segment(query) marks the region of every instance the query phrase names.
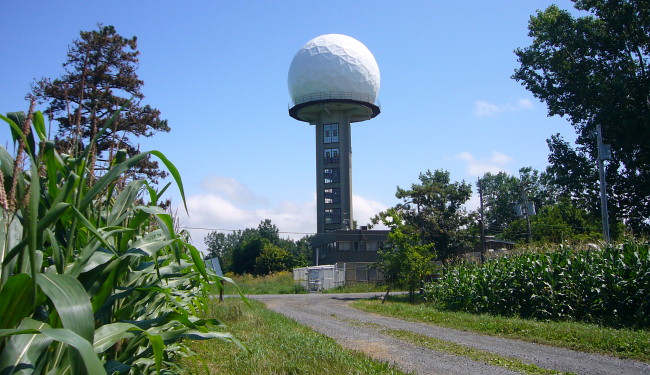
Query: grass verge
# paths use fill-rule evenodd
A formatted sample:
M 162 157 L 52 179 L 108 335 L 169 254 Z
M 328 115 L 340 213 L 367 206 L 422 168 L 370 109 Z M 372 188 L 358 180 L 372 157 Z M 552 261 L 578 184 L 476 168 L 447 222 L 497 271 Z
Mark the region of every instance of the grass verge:
M 292 294 L 307 293 L 302 287 L 294 282 L 292 272 L 288 271 L 284 271 L 263 276 L 241 275 L 232 275 L 228 274 L 227 276 L 232 278 L 243 293 L 247 295 L 268 294 Z M 236 287 L 229 283 L 225 283 L 224 293 L 227 295 L 234 295 L 238 294 Z
M 308 292 L 293 280 L 293 274 L 289 271 L 283 271 L 263 276 L 253 276 L 248 274 L 240 275 L 236 275 L 228 274 L 227 276 L 233 279 L 244 295 L 272 294 L 302 294 Z M 327 290 L 321 291 L 321 293 L 349 293 L 380 292 L 385 293 L 387 287 L 378 285 L 375 283 L 355 283 Z M 238 294 L 236 287 L 229 283 L 225 283 L 224 288 L 224 294 L 229 295 L 234 295 Z M 212 292 L 217 292 L 215 287 Z
M 188 343 L 191 349 L 196 353 L 203 363 L 185 358 L 181 365 L 191 373 L 200 374 L 326 374 L 331 375 L 342 374 L 405 374 L 394 367 L 372 359 L 361 353 L 342 348 L 334 340 L 313 331 L 281 315 L 265 309 L 260 302 L 251 300 L 252 309 L 237 298 L 228 298 L 222 303 L 215 302 L 211 304 L 210 317 L 218 318 L 228 325 L 228 331 L 241 341 L 251 352 L 246 352 L 233 345 L 215 345 L 207 341 L 197 341 Z
M 322 293 L 326 294 L 343 293 L 367 293 L 371 292 L 384 293 L 386 292 L 386 286 L 375 284 L 377 283 L 356 283 L 352 284 L 348 284 L 338 287 L 322 291 Z
M 524 374 L 535 375 L 554 375 L 561 374 L 560 372 L 543 368 L 533 364 L 526 363 L 516 358 L 503 356 L 490 352 L 439 339 L 403 330 L 388 329 L 381 325 L 370 323 L 353 322 L 354 325 L 367 326 L 377 330 L 383 334 L 386 334 L 401 340 L 410 342 L 418 346 L 425 347 L 432 350 L 458 356 L 466 357 L 471 360 L 497 366 Z M 572 373 L 566 373 L 566 375 L 570 375 Z
M 407 320 L 428 323 L 450 328 L 515 339 L 584 351 L 604 354 L 643 361 L 650 362 L 650 332 L 646 330 L 614 329 L 590 324 L 575 322 L 551 322 L 494 316 L 485 314 L 477 315 L 468 313 L 444 311 L 427 304 L 408 304 L 403 296 L 392 297 L 384 304 L 377 300 L 366 300 L 353 302 L 353 306 L 361 310 Z

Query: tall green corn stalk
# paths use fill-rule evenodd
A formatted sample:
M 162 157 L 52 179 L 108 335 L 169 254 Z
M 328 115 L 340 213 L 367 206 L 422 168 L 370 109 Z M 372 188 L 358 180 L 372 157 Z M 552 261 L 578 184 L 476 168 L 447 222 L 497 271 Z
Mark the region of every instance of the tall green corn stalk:
M 618 246 L 604 245 L 596 249 L 573 250 L 565 245 L 554 251 L 529 252 L 492 260 L 482 265 L 466 262 L 448 266 L 441 280 L 427 286 L 426 297 L 454 310 L 542 319 L 565 320 L 578 320 L 613 326 L 650 327 L 650 245 L 638 242 L 629 242 Z
M 218 339 L 239 344 L 231 335 L 225 332 L 220 321 L 199 319 L 197 315 L 205 307 L 207 286 L 216 276 L 208 273 L 198 251 L 188 241 L 188 236 L 175 231 L 172 216 L 156 205 L 161 194 L 145 181 L 131 181 L 121 190 L 117 188 L 121 176 L 149 154 L 158 157 L 171 173 L 185 202 L 182 182 L 175 166 L 160 152 L 152 151 L 129 158 L 121 151 L 105 175 L 91 182 L 86 168 L 89 158 L 88 151 L 75 157 L 57 153 L 53 142 L 47 139 L 43 115 L 39 112 L 34 113 L 32 122 L 21 112 L 0 116 L 10 127 L 15 142 L 24 146 L 29 168 L 15 167 L 16 160 L 0 146 L 0 264 L 0 374 L 58 374 L 173 373 L 181 370 L 174 365 L 174 358 L 188 354 L 182 339 Z M 91 142 L 96 142 L 102 131 Z

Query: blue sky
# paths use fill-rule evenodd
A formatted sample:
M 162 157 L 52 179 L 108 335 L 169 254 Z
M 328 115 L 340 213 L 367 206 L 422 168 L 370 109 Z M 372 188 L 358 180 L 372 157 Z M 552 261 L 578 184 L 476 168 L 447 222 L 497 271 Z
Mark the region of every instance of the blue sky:
M 140 140 L 142 150 L 158 149 L 174 162 L 182 174 L 188 200 L 189 218 L 179 210 L 182 226 L 195 228 L 238 229 L 256 226 L 262 219 L 270 218 L 287 237 L 315 231 L 315 163 L 314 128 L 288 117 L 287 73 L 293 56 L 306 41 L 323 34 L 340 33 L 359 39 L 374 55 L 380 68 L 382 113 L 375 119 L 352 125 L 354 217 L 363 226 L 372 215 L 398 202 L 394 196 L 397 186 L 406 187 L 417 181 L 419 172 L 446 168 L 454 180 L 475 183 L 477 177 L 488 171 L 516 174 L 520 167 L 529 166 L 542 170 L 547 164 L 548 149 L 545 140 L 557 132 L 569 140 L 576 138 L 567 120 L 547 117 L 547 108 L 510 77 L 517 65 L 513 49 L 530 45 L 526 27 L 531 14 L 554 3 L 564 9 L 573 9 L 570 1 L 521 0 L 469 1 L 135 1 L 32 1 L 4 0 L 0 37 L 5 56 L 0 62 L 0 112 L 28 110 L 24 98 L 34 78 L 60 76 L 68 45 L 84 30 L 93 30 L 98 23 L 114 25 L 121 36 L 137 36 L 140 55 L 139 77 L 144 80 L 144 102 L 158 108 L 171 127 L 171 132 Z M 195 229 L 190 232 L 200 249 L 206 230 Z M 5 147 L 10 138 L 7 127 L 0 127 L 0 140 Z M 180 204 L 177 191 L 170 192 L 173 201 Z

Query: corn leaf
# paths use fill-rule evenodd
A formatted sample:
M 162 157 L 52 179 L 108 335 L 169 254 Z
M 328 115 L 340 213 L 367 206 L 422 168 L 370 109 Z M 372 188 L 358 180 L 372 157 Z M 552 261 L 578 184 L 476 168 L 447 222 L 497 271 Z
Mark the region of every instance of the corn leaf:
M 189 214 L 186 203 L 185 195 L 181 177 L 179 172 L 175 165 L 168 160 L 164 155 L 164 154 L 159 151 L 156 150 L 148 152 L 156 156 L 163 162 L 175 181 L 178 186 L 179 190 L 186 212 Z
M 195 247 L 189 244 L 184 244 L 190 251 L 191 256 L 194 263 L 194 266 L 207 282 L 209 283 L 210 279 L 209 279 L 206 271 L 205 262 L 203 261 L 199 252 Z
M 50 299 L 54 305 L 60 317 L 64 327 L 74 332 L 85 339 L 89 343 L 93 342 L 94 330 L 94 319 L 91 305 L 89 297 L 82 285 L 76 278 L 66 274 L 39 274 L 36 281 L 43 291 Z
M 142 153 L 130 158 L 110 169 L 105 175 L 98 179 L 86 193 L 81 200 L 79 204 L 79 209 L 82 210 L 87 206 L 101 193 L 111 184 L 113 184 L 119 178 L 121 174 L 127 171 L 146 157 L 146 154 Z
M 50 225 L 60 218 L 60 215 L 71 205 L 68 203 L 59 203 L 53 207 L 38 221 L 37 228 L 37 232 L 42 232 Z M 13 247 L 4 257 L 2 261 L 3 266 L 6 265 L 27 246 L 30 237 L 26 237 Z
M 11 336 L 3 350 L 0 354 L 0 368 L 3 373 L 19 373 L 30 374 L 37 361 L 53 340 L 50 337 L 40 334 L 40 330 L 50 328 L 46 323 L 25 318 L 17 329 L 10 330 L 8 329 L 0 330 L 0 337 L 5 336 Z M 23 367 L 24 372 L 17 372 Z
M 37 111 L 33 113 L 32 121 L 33 125 L 33 126 L 38 136 L 41 141 L 45 141 L 47 136 L 46 131 L 45 123 L 43 115 L 41 111 Z
M 138 330 L 135 325 L 127 323 L 113 323 L 111 324 L 107 324 L 100 327 L 95 331 L 95 340 L 93 346 L 96 353 L 101 353 L 107 350 L 120 340 L 126 338 L 131 337 L 135 334 L 130 330 Z
M 128 373 L 131 369 L 131 366 L 129 366 L 125 364 L 115 360 L 110 359 L 112 360 L 109 360 L 105 363 L 104 368 L 107 374 L 113 374 L 117 373 L 120 374 L 124 374 Z
M 13 328 L 16 324 L 29 315 L 32 310 L 35 299 L 34 289 L 32 285 L 32 280 L 30 276 L 26 274 L 17 274 L 9 277 L 3 286 L 0 292 L 0 328 L 5 329 Z
M 88 374 L 93 374 L 102 375 L 106 373 L 102 364 L 94 350 L 90 342 L 76 333 L 69 329 L 42 329 L 41 333 L 55 340 L 69 345 L 76 348 L 84 362 Z
M 123 221 L 126 214 L 133 205 L 133 204 L 144 184 L 144 181 L 131 181 L 126 187 L 118 196 L 112 208 L 107 220 L 107 225 L 110 226 L 117 225 Z
M 150 344 L 153 350 L 156 370 L 159 375 L 160 373 L 164 351 L 164 343 L 162 338 L 160 335 L 146 334 L 149 338 Z
M 40 190 L 39 172 L 37 167 L 36 160 L 32 160 L 31 167 L 30 166 L 31 173 L 30 190 L 28 219 L 28 235 L 29 243 L 28 247 L 32 281 L 35 296 L 36 290 L 35 280 L 40 267 L 37 268 L 36 257 L 37 248 L 42 242 L 42 237 L 43 231 L 38 231 L 39 216 Z
M 156 253 L 161 249 L 176 241 L 172 239 L 170 240 L 158 238 L 144 238 L 138 240 L 132 244 L 132 247 L 127 251 L 132 252 L 139 250 L 144 251 L 147 256 L 152 256 Z
M 9 112 L 5 118 L 5 116 L 0 115 L 0 119 L 1 118 L 8 122 L 11 128 L 12 135 L 14 139 L 14 142 L 21 138 L 25 147 L 25 150 L 29 156 L 33 159 L 35 159 L 35 144 L 33 135 L 30 131 L 29 135 L 25 135 L 22 130 L 21 127 L 25 120 L 25 112 Z

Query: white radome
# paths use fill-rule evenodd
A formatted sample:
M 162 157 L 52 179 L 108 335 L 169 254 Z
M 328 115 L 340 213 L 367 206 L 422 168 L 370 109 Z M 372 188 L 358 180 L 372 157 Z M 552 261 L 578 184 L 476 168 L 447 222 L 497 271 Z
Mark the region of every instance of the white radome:
M 380 85 L 380 72 L 375 58 L 365 45 L 351 37 L 339 34 L 327 34 L 315 38 L 306 43 L 295 55 L 290 66 L 288 76 L 288 87 L 291 98 L 295 104 L 316 99 L 322 95 L 330 95 L 335 98 L 340 94 L 342 99 L 355 99 L 374 103 L 378 96 Z

